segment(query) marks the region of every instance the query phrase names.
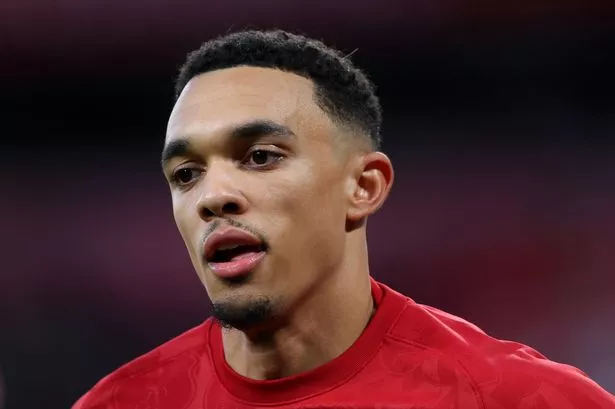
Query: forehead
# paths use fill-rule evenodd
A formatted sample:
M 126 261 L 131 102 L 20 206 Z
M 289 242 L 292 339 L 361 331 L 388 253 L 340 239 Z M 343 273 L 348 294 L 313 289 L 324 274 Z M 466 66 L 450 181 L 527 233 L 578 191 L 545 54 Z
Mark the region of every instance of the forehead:
M 309 79 L 290 73 L 274 69 L 255 67 L 235 67 L 202 74 L 195 77 L 185 87 L 176 103 L 170 116 L 167 131 L 167 140 L 177 137 L 186 137 L 221 132 L 236 125 L 256 119 L 269 120 L 292 127 L 309 125 L 316 126 L 326 125 L 329 121 L 324 113 L 316 104 L 314 100 L 313 84 Z

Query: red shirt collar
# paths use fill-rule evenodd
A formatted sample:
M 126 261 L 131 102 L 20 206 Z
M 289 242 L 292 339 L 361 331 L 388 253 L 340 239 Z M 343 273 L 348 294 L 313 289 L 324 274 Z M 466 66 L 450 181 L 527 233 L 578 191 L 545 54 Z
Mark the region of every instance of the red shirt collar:
M 239 400 L 256 404 L 288 403 L 323 393 L 336 387 L 357 373 L 375 355 L 389 330 L 394 323 L 409 299 L 370 278 L 372 295 L 376 308 L 374 315 L 361 335 L 349 349 L 332 361 L 304 373 L 276 380 L 259 381 L 250 379 L 237 374 L 225 361 L 222 340 L 221 329 L 219 325 L 211 324 L 209 329 L 210 349 L 210 355 L 216 375 L 226 390 Z

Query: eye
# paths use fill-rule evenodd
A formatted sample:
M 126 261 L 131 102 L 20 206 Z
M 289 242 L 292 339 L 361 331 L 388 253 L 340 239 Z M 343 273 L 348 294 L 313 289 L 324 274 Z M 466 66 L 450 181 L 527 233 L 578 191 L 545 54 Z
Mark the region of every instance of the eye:
M 195 168 L 180 168 L 173 174 L 172 179 L 174 183 L 180 186 L 186 185 L 190 183 L 200 176 L 202 172 L 202 170 Z
M 281 153 L 270 150 L 262 149 L 256 149 L 249 153 L 246 159 L 246 164 L 253 167 L 260 168 L 267 167 L 283 159 L 284 156 Z

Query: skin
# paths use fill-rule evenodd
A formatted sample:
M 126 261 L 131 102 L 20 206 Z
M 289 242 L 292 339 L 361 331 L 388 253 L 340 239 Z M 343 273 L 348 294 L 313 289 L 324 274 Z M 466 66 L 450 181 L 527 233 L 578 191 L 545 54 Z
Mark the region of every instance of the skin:
M 312 82 L 304 77 L 274 69 L 253 67 L 236 67 L 202 74 L 193 78 L 184 89 L 172 111 L 168 124 L 165 147 L 182 145 L 170 156 L 163 154 L 163 169 L 171 190 L 175 221 L 184 240 L 195 269 L 213 303 L 223 303 L 237 309 L 246 308 L 256 300 L 265 298 L 271 302 L 276 317 L 252 327 L 222 331 L 226 362 L 239 374 L 254 379 L 274 379 L 303 372 L 328 362 L 347 350 L 363 331 L 374 310 L 370 289 L 366 235 L 366 219 L 384 203 L 393 182 L 393 169 L 390 161 L 383 153 L 371 151 L 366 136 L 334 121 L 315 102 Z M 214 274 L 202 257 L 203 237 L 230 221 L 266 239 L 269 247 L 267 255 L 247 279 L 238 284 L 225 281 Z M 267 131 L 268 127 L 249 127 L 256 121 L 280 126 L 281 131 Z

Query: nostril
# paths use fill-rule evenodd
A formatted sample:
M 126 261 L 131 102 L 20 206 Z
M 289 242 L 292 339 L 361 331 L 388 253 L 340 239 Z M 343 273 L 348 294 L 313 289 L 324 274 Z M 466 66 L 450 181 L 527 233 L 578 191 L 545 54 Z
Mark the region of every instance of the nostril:
M 211 209 L 207 208 L 202 208 L 201 213 L 202 217 L 206 219 L 207 219 L 211 218 L 215 216 L 215 214 Z
M 241 214 L 244 210 L 241 201 L 231 197 L 210 197 L 198 202 L 198 208 L 199 214 L 202 219 L 207 220 L 218 217 L 224 217 L 227 215 L 236 215 Z
M 222 209 L 224 214 L 236 214 L 240 212 L 240 208 L 238 204 L 233 202 L 229 202 L 224 205 Z

